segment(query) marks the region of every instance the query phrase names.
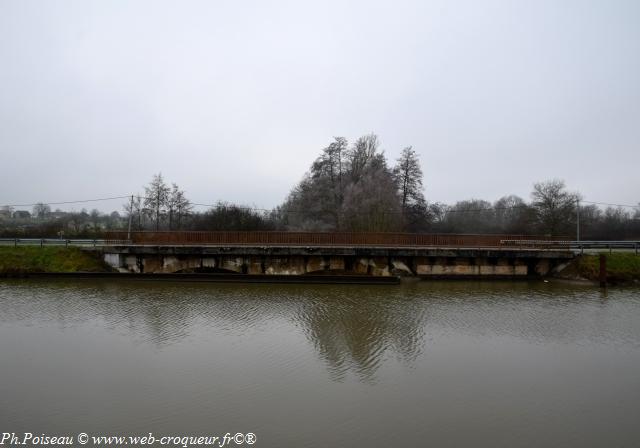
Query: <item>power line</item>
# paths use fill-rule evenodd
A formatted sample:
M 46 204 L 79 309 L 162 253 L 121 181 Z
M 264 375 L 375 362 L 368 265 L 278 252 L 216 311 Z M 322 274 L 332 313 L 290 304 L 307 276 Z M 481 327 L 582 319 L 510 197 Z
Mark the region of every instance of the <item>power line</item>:
M 580 200 L 580 202 L 588 203 L 593 204 L 600 205 L 604 205 L 620 207 L 640 208 L 640 204 L 635 205 L 623 204 L 617 204 L 601 202 L 588 201 L 584 200 Z
M 121 196 L 105 198 L 90 199 L 82 200 L 69 201 L 49 202 L 42 202 L 27 204 L 7 204 L 1 206 L 5 207 L 30 207 L 38 205 L 60 205 L 81 203 L 96 202 L 111 200 L 129 198 L 130 195 L 126 196 Z
M 132 195 L 120 196 L 69 201 L 41 202 L 25 204 L 12 204 L 2 205 L 5 207 L 31 207 L 39 205 L 64 205 L 107 201 L 121 199 L 129 199 Z M 318 213 L 331 213 L 326 210 L 313 211 L 309 210 L 283 209 L 276 207 L 270 209 L 266 208 L 240 206 L 232 204 L 227 206 L 240 210 L 257 211 L 268 213 L 305 213 L 309 214 Z M 497 207 L 475 208 L 471 209 L 465 208 L 452 208 L 453 206 L 444 206 L 443 213 L 459 213 L 508 210 L 531 207 L 529 204 L 519 204 L 506 207 Z M 640 208 L 640 204 L 636 205 L 601 202 L 582 200 L 579 202 L 597 205 L 603 205 L 617 207 Z M 216 208 L 227 205 L 221 202 L 213 204 L 190 202 L 189 204 L 193 206 Z M 385 214 L 403 214 L 403 211 L 389 210 L 381 212 Z M 143 196 L 133 195 L 133 197 L 140 199 L 156 199 Z M 361 213 L 368 214 L 366 211 Z

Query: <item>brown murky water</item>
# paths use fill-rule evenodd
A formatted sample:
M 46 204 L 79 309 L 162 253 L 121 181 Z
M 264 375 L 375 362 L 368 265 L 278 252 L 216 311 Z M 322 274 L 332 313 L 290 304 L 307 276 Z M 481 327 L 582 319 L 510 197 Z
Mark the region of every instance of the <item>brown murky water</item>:
M 639 446 L 640 436 L 640 289 L 609 289 L 606 294 L 594 287 L 544 283 L 421 282 L 398 286 L 314 285 L 236 285 L 84 280 L 4 280 L 0 282 L 0 432 L 45 434 L 176 435 L 255 433 L 258 447 L 323 447 L 472 446 L 476 447 Z

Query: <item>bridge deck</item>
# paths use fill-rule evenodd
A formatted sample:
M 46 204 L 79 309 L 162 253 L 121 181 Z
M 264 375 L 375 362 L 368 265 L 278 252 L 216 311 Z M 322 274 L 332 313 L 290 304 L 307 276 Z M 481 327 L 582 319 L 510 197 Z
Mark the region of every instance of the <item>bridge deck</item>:
M 118 245 L 106 246 L 95 248 L 106 253 L 136 255 L 168 255 L 235 256 L 261 256 L 274 257 L 297 256 L 318 256 L 329 257 L 333 256 L 360 257 L 429 257 L 458 258 L 462 257 L 473 258 L 548 258 L 561 259 L 572 258 L 576 255 L 573 251 L 559 249 L 500 247 L 477 247 L 395 246 L 377 246 L 373 247 L 357 246 L 288 246 L 266 245 L 260 246 L 242 245 Z

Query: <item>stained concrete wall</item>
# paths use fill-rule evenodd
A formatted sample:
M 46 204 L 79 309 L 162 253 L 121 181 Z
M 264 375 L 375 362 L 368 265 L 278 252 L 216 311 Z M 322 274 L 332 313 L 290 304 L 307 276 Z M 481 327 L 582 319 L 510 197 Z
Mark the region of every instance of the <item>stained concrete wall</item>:
M 452 276 L 525 276 L 529 274 L 529 266 L 525 260 L 506 258 L 491 259 L 483 258 L 438 258 L 434 259 L 418 258 L 414 260 L 416 268 L 416 274 L 420 276 L 442 276 L 440 275 Z M 550 267 L 549 259 L 528 261 L 535 266 L 535 273 L 542 276 L 548 274 Z
M 530 275 L 545 276 L 560 260 L 545 258 L 490 257 L 483 256 L 471 257 L 461 257 L 443 256 L 439 257 L 403 256 L 360 256 L 338 255 L 325 256 L 317 255 L 245 255 L 149 254 L 104 253 L 105 262 L 123 272 L 167 273 L 215 270 L 258 275 L 298 275 L 337 272 L 377 276 L 388 276 L 392 275 L 428 277 L 433 276 L 463 277 L 476 276 L 505 276 L 520 277 Z

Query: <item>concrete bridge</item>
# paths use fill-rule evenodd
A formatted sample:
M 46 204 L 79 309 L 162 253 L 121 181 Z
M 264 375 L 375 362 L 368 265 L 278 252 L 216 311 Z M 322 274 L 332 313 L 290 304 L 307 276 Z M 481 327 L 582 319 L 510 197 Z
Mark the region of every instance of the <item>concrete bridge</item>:
M 96 250 L 101 250 L 107 263 L 122 272 L 147 273 L 204 272 L 221 272 L 260 275 L 324 275 L 331 274 L 385 276 L 398 275 L 436 278 L 441 277 L 514 277 L 543 276 L 556 266 L 573 258 L 575 254 L 569 247 L 557 239 L 518 235 L 456 235 L 381 233 L 256 232 L 111 232 Z

